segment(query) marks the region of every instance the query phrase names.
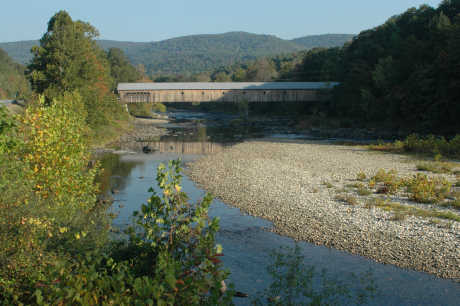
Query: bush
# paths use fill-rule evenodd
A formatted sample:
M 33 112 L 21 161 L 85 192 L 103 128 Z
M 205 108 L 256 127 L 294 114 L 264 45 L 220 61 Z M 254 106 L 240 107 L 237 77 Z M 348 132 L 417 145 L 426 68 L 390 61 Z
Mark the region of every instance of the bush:
M 46 280 L 48 267 L 54 263 L 70 261 L 75 254 L 102 246 L 107 236 L 106 226 L 105 209 L 96 202 L 97 187 L 94 183 L 94 177 L 98 168 L 88 169 L 90 154 L 85 141 L 86 126 L 84 109 L 78 94 L 66 94 L 48 106 L 42 99 L 34 102 L 6 133 L 2 132 L 1 139 L 12 138 L 16 140 L 15 145 L 2 145 L 2 152 L 0 156 L 0 191 L 2 195 L 0 202 L 0 300 L 31 302 L 31 291 L 39 281 Z
M 415 202 L 424 203 L 438 203 L 445 199 L 446 196 L 450 193 L 451 189 L 451 183 L 443 178 L 429 178 L 425 175 L 421 174 L 418 174 L 412 178 L 408 180 L 407 185 L 407 190 L 409 194 L 409 198 Z
M 150 118 L 153 116 L 153 112 L 166 112 L 166 107 L 164 104 L 160 103 L 129 103 L 128 106 L 129 113 L 133 116 L 140 117 L 146 117 Z
M 379 193 L 388 193 L 393 194 L 397 192 L 402 185 L 403 187 L 404 181 L 397 177 L 397 172 L 394 170 L 390 170 L 386 172 L 384 169 L 379 169 L 375 176 L 372 177 L 369 183 L 370 188 L 375 188 L 376 183 L 384 183 L 382 184 L 384 185 L 377 189 Z
M 222 282 L 229 273 L 223 270 L 219 258 L 222 254 L 222 248 L 215 244 L 214 236 L 218 229 L 218 219 L 208 219 L 207 212 L 212 199 L 209 194 L 199 203 L 192 205 L 188 202 L 186 194 L 181 191 L 180 161 L 170 161 L 168 170 L 161 164 L 158 169 L 157 182 L 161 190 L 159 195 L 151 188 L 152 195 L 147 204 L 143 204 L 140 211 L 135 213 L 135 227 L 128 230 L 129 241 L 121 241 L 114 243 L 110 257 L 101 252 L 85 252 L 73 261 L 51 265 L 47 281 L 33 294 L 37 301 L 67 304 L 88 305 L 101 304 L 130 305 L 140 304 L 155 305 L 222 305 L 231 304 L 232 291 L 221 292 Z
M 439 137 L 432 135 L 424 137 L 419 136 L 416 134 L 411 134 L 403 141 L 396 141 L 393 143 L 382 143 L 375 145 L 370 145 L 369 148 L 373 150 L 396 152 L 404 152 L 428 154 L 434 157 L 438 156 L 438 157 L 444 156 L 458 158 L 460 157 L 460 135 L 456 135 L 452 140 L 447 140 L 443 137 Z

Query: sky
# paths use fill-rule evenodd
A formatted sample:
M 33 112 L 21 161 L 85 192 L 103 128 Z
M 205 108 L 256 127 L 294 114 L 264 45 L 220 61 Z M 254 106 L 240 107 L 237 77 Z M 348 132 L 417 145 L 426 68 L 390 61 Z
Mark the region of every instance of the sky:
M 99 30 L 101 39 L 108 39 L 124 41 L 157 41 L 186 35 L 223 33 L 233 31 L 242 31 L 260 34 L 271 34 L 287 40 L 308 35 L 335 33 L 357 34 L 362 31 L 382 24 L 391 16 L 402 13 L 409 8 L 427 4 L 436 8 L 443 0 L 292 0 L 134 0 L 128 1 L 110 0 L 3 0 L 0 12 L 0 42 L 38 39 L 45 33 L 48 21 L 58 10 L 66 10 L 74 20 L 89 22 Z

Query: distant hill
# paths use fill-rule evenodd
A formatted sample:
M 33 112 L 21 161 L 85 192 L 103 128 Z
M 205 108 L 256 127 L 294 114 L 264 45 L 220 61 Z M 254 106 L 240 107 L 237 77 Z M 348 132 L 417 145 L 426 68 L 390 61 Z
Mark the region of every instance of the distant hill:
M 181 37 L 155 42 L 128 42 L 108 40 L 98 40 L 100 46 L 106 50 L 113 47 L 120 48 L 134 65 L 143 64 L 148 74 L 157 73 L 195 73 L 212 70 L 218 67 L 258 58 L 258 57 L 289 53 L 316 47 L 323 47 L 340 46 L 353 37 L 353 35 L 343 34 L 332 34 L 308 36 L 292 40 L 284 40 L 272 35 L 262 35 L 243 32 L 231 32 L 222 34 L 194 35 Z M 16 61 L 25 65 L 31 59 L 30 48 L 40 42 L 37 41 L 22 41 L 18 42 L 0 43 L 1 47 Z
M 39 44 L 39 40 L 29 40 L 25 41 L 11 42 L 0 43 L 0 48 L 7 52 L 10 57 L 15 61 L 23 65 L 29 62 L 32 58 L 32 54 L 30 53 L 30 49 L 35 45 Z
M 332 47 L 343 46 L 347 42 L 351 41 L 356 35 L 352 34 L 325 34 L 321 35 L 314 35 L 302 37 L 291 40 L 293 42 L 299 45 L 301 45 L 307 49 L 311 49 L 317 47 L 322 47 L 327 48 Z

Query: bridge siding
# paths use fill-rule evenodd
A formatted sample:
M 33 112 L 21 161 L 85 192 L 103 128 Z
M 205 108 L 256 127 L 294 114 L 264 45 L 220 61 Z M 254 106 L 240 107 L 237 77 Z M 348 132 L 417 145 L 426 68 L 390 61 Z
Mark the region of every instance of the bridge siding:
M 133 102 L 127 101 L 127 94 L 144 93 L 149 93 L 149 102 L 162 102 L 166 103 L 187 102 L 268 102 L 303 102 L 323 100 L 324 96 L 319 94 L 319 90 L 301 90 L 297 89 L 279 90 L 252 90 L 217 90 L 213 89 L 197 90 L 180 90 L 119 90 L 120 100 L 123 103 L 143 103 L 141 102 Z

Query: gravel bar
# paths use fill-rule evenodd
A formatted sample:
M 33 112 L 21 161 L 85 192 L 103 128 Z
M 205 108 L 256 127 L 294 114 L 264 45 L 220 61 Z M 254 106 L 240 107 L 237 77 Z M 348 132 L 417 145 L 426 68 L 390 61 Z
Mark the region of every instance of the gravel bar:
M 252 215 L 273 221 L 275 233 L 364 256 L 382 263 L 391 264 L 404 268 L 426 272 L 442 277 L 460 281 L 460 222 L 450 222 L 439 220 L 435 222 L 427 218 L 409 216 L 405 219 L 396 221 L 392 219 L 393 213 L 377 208 L 364 208 L 364 198 L 355 195 L 361 204 L 355 205 L 348 205 L 334 198 L 346 185 L 356 181 L 356 174 L 362 171 L 369 177 L 381 169 L 389 170 L 394 169 L 401 175 L 410 175 L 416 173 L 414 162 L 402 155 L 373 152 L 361 147 L 337 145 L 326 142 L 268 140 L 253 140 L 238 144 L 220 153 L 203 157 L 187 166 L 187 173 L 197 184 L 226 203 L 233 205 Z

